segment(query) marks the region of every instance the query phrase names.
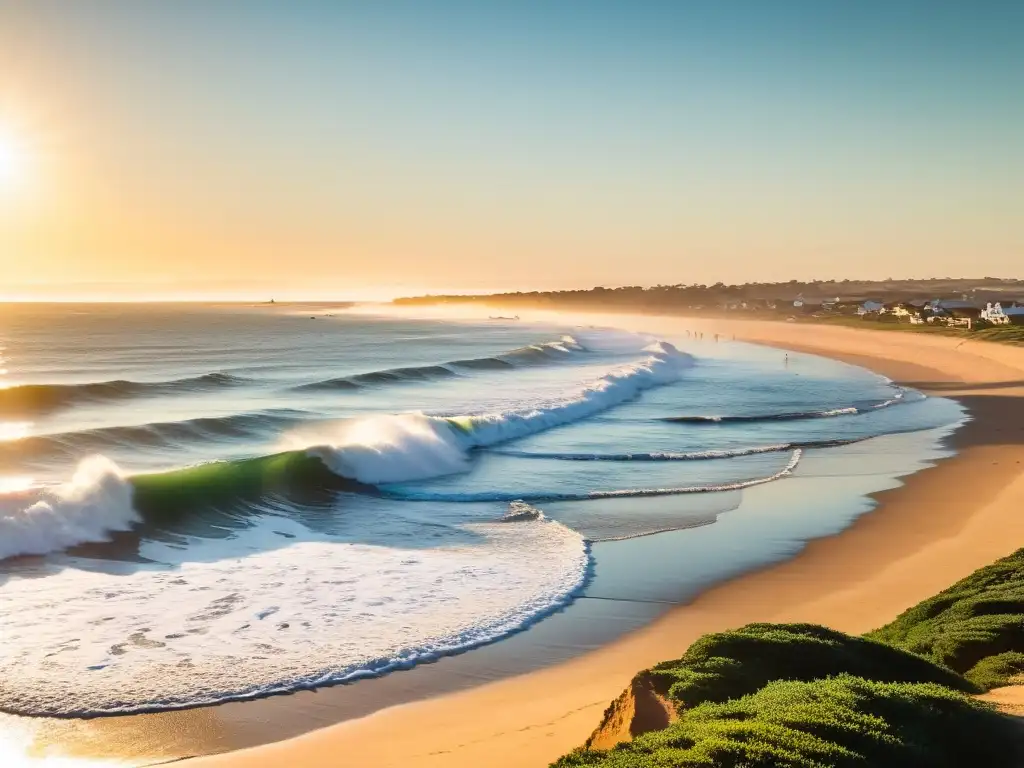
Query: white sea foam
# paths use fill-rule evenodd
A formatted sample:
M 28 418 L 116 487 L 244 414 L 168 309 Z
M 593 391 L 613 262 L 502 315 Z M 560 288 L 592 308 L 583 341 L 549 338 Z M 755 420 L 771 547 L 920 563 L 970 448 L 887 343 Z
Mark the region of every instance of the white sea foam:
M 4 651 L 0 658 L 0 708 L 35 714 L 72 715 L 126 712 L 204 704 L 314 686 L 402 668 L 503 637 L 530 624 L 571 600 L 585 582 L 589 566 L 589 549 L 579 534 L 540 515 L 511 525 L 496 522 L 466 525 L 460 543 L 432 548 L 385 547 L 339 541 L 312 533 L 290 518 L 267 518 L 229 541 L 189 540 L 187 548 L 144 541 L 140 554 L 160 565 L 111 564 L 116 574 L 79 569 L 73 560 L 54 562 L 47 578 L 8 577 L 0 607 Z
M 69 482 L 59 486 L 25 489 L 0 495 L 0 560 L 19 555 L 47 554 L 80 543 L 106 541 L 111 532 L 127 530 L 139 519 L 132 505 L 132 491 L 116 464 L 100 455 L 83 460 Z
M 418 414 L 376 416 L 359 419 L 314 433 L 319 438 L 332 440 L 331 444 L 318 445 L 308 448 L 309 455 L 319 457 L 332 472 L 341 476 L 372 484 L 422 479 L 465 471 L 469 466 L 467 447 L 451 425 L 443 419 Z M 306 431 L 301 439 L 309 439 L 311 433 Z
M 568 398 L 530 408 L 459 417 L 445 417 L 414 414 L 375 416 L 348 422 L 316 435 L 307 431 L 292 438 L 287 448 L 308 448 L 310 454 L 320 457 L 331 470 L 340 475 L 371 484 L 413 481 L 468 470 L 468 451 L 531 435 L 558 426 L 575 422 L 635 398 L 645 390 L 678 380 L 682 372 L 693 363 L 693 358 L 665 342 L 655 342 L 644 348 L 647 358 L 611 371 Z M 310 446 L 310 439 L 325 442 Z

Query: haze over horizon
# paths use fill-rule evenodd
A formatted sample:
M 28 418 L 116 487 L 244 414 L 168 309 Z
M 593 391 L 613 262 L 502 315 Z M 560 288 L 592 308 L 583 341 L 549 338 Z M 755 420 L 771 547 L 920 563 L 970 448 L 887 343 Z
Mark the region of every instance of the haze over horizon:
M 898 277 L 1019 276 L 1024 257 L 1024 46 L 1024 4 L 1011 2 L 783 3 L 528 2 L 500 7 L 490 3 L 234 3 L 41 0 L 0 6 L 0 298 L 302 298 L 379 299 L 420 293 L 563 289 L 621 285 Z

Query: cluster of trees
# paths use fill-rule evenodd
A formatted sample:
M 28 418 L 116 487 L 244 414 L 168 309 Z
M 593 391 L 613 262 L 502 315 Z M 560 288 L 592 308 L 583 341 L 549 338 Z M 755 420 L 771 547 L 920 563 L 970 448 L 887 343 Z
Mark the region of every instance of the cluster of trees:
M 729 304 L 745 303 L 748 310 L 770 309 L 775 305 L 786 304 L 791 306 L 793 300 L 800 295 L 809 298 L 841 298 L 852 301 L 874 298 L 885 301 L 898 300 L 919 296 L 933 298 L 937 296 L 983 291 L 999 291 L 1014 287 L 1024 287 L 1024 281 L 995 278 L 967 279 L 945 279 L 869 281 L 836 280 L 803 282 L 795 280 L 775 283 L 717 284 L 693 284 L 659 285 L 651 287 L 631 286 L 614 288 L 598 287 L 582 290 L 518 292 L 487 295 L 434 295 L 397 299 L 393 303 L 401 305 L 486 303 L 490 305 L 549 308 L 594 309 L 614 309 L 619 308 L 655 310 L 704 309 L 724 308 Z

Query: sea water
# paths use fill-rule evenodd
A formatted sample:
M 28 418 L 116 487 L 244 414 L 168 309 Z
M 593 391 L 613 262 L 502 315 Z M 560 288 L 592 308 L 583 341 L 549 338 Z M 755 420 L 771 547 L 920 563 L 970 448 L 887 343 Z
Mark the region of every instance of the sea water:
M 319 307 L 158 305 L 24 305 L 3 309 L 0 344 L 0 709 L 27 715 L 94 715 L 172 709 L 268 695 L 378 675 L 492 642 L 537 625 L 589 591 L 611 598 L 627 577 L 642 580 L 649 545 L 632 549 L 626 542 L 655 535 L 677 553 L 678 583 L 696 587 L 777 558 L 811 536 L 842 529 L 868 487 L 856 477 L 875 445 L 952 426 L 964 417 L 955 402 L 921 395 L 857 367 L 735 342 L 660 337 L 601 328 L 491 320 L 418 319 Z M 799 482 L 825 501 L 830 489 L 846 501 L 811 516 L 756 490 Z

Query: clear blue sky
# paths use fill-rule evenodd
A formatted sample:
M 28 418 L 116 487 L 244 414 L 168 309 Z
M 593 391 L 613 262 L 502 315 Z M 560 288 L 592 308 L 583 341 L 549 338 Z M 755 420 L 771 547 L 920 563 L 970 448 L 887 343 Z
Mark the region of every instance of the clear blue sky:
M 1024 244 L 1024 2 L 762 2 L 198 2 L 0 1 L 0 112 L 40 157 L 32 202 L 0 214 L 0 254 L 12 284 L 120 283 L 222 291 L 235 280 L 282 285 L 292 291 L 538 288 L 608 284 L 871 276 L 1020 275 Z

